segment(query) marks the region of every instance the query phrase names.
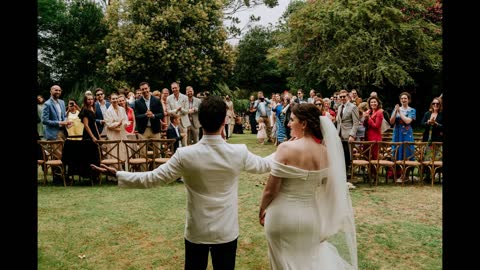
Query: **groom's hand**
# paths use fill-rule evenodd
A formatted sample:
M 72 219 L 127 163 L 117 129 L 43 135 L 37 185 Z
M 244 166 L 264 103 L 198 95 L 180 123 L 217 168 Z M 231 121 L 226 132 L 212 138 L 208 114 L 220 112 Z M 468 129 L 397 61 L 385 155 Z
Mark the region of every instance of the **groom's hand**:
M 93 164 L 90 164 L 91 169 L 98 172 L 112 176 L 114 176 L 116 177 L 117 170 L 115 168 L 104 165 L 106 164 L 101 164 L 100 167 Z

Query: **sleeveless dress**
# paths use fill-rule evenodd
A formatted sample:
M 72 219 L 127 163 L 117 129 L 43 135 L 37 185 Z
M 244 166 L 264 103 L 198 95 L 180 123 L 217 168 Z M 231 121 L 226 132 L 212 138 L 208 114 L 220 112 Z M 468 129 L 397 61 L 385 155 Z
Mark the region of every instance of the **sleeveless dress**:
M 282 164 L 272 159 L 271 166 L 271 174 L 282 179 L 281 188 L 277 196 L 266 209 L 265 224 L 265 231 L 268 244 L 268 251 L 271 269 L 286 270 L 297 270 L 320 269 L 324 270 L 353 269 L 339 254 L 336 248 L 326 240 L 325 230 L 328 219 L 326 214 L 329 206 L 325 196 L 328 168 L 312 171 L 305 170 L 295 167 Z

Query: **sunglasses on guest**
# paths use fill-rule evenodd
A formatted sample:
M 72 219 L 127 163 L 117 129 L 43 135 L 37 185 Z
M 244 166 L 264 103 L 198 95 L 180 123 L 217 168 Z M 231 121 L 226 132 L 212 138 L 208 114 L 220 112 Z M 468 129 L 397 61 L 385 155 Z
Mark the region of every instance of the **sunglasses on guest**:
M 323 106 L 323 104 L 319 103 L 314 104 L 317 106 Z
M 346 98 L 346 95 L 340 95 L 342 96 L 338 96 L 338 98 L 342 98 L 340 99 Z
M 432 106 L 439 106 L 439 103 L 438 102 L 434 102 L 433 101 Z

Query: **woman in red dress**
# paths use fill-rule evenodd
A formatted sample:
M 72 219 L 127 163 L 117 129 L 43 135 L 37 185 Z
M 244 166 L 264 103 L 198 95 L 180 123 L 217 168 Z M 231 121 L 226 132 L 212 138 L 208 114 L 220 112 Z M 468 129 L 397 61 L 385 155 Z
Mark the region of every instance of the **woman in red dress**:
M 382 141 L 382 134 L 381 129 L 383 118 L 383 111 L 382 106 L 380 101 L 377 97 L 373 96 L 367 100 L 368 110 L 363 114 L 365 118 L 364 123 L 365 128 L 366 126 L 365 141 Z M 378 146 L 375 145 L 372 147 L 371 158 L 373 160 L 377 159 L 378 153 Z

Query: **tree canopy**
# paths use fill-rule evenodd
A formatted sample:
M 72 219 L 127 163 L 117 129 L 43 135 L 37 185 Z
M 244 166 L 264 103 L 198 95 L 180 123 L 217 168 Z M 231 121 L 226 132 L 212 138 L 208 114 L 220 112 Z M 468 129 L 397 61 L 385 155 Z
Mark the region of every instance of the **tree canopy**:
M 415 85 L 415 74 L 426 72 L 440 72 L 442 65 L 441 23 L 438 19 L 438 6 L 434 0 L 415 1 L 411 0 L 371 0 L 325 1 L 313 1 L 301 6 L 289 15 L 286 29 L 277 36 L 282 45 L 272 53 L 277 57 L 281 66 L 290 71 L 293 76 L 289 80 L 289 84 L 298 84 L 314 88 L 324 83 L 330 88 L 336 89 L 357 87 L 365 89 L 378 88 L 390 85 L 400 88 Z
M 67 2 L 59 0 L 38 0 L 38 36 L 39 62 L 39 84 L 41 88 L 49 88 L 53 82 L 61 84 L 64 89 L 70 89 L 80 82 L 85 82 L 85 84 L 92 84 L 94 80 L 102 77 L 105 63 L 106 49 L 104 38 L 107 33 L 107 28 L 103 20 L 103 15 L 101 7 L 93 1 L 83 0 L 75 0 Z
M 107 71 L 113 80 L 120 82 L 139 82 L 147 79 L 152 85 L 164 85 L 174 81 L 193 85 L 202 89 L 210 87 L 228 77 L 233 68 L 233 59 L 232 48 L 226 41 L 227 35 L 222 23 L 222 16 L 223 2 L 218 0 L 198 1 L 151 1 L 127 0 L 114 2 L 108 7 L 107 18 L 109 29 L 109 34 L 106 40 L 108 45 L 107 66 Z
M 234 78 L 239 88 L 246 89 L 251 92 L 261 90 L 267 93 L 278 92 L 285 90 L 286 82 L 286 75 L 278 68 L 276 58 L 267 58 L 269 49 L 274 48 L 276 44 L 272 37 L 274 33 L 269 28 L 258 26 L 249 30 L 240 41 L 238 47 L 238 54 L 234 70 Z

